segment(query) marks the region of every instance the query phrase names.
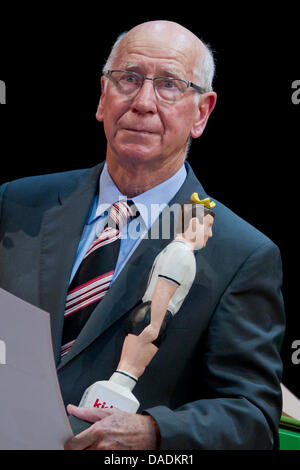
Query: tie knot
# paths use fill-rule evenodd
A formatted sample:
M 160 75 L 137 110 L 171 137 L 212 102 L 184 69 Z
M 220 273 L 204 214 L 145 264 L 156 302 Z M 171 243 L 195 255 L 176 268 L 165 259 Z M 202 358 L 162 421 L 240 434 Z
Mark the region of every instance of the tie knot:
M 132 200 L 128 200 L 126 201 L 119 201 L 113 204 L 110 209 L 107 223 L 108 227 L 112 228 L 116 228 L 117 230 L 121 231 L 124 226 L 128 224 L 131 220 L 139 215 L 139 214 Z

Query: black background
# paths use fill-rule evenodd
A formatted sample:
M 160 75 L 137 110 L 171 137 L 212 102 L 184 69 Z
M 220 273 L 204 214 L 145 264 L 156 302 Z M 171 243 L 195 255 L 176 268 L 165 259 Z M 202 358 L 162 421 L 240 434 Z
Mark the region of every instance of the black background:
M 25 176 L 92 166 L 105 158 L 105 140 L 102 127 L 94 118 L 100 94 L 100 79 L 102 66 L 116 37 L 122 32 L 141 22 L 156 19 L 167 19 L 179 22 L 211 45 L 215 53 L 217 71 L 214 87 L 218 95 L 218 101 L 204 134 L 192 144 L 189 160 L 202 184 L 208 193 L 225 204 L 272 239 L 281 249 L 284 273 L 283 290 L 287 315 L 287 329 L 282 351 L 284 366 L 283 383 L 300 398 L 299 366 L 291 362 L 293 340 L 300 340 L 298 296 L 299 285 L 298 278 L 298 138 L 300 107 L 292 103 L 292 81 L 300 79 L 299 60 L 300 46 L 298 36 L 300 21 L 299 9 L 292 2 L 267 6 L 261 2 L 222 7 L 215 3 L 205 4 L 179 2 L 163 4 L 148 2 L 143 5 L 101 3 L 97 8 L 86 3 L 64 9 L 52 3 L 41 7 L 15 6 L 14 12 L 1 5 L 1 32 L 0 79 L 6 82 L 7 104 L 0 107 L 0 150 L 1 164 L 0 183 Z

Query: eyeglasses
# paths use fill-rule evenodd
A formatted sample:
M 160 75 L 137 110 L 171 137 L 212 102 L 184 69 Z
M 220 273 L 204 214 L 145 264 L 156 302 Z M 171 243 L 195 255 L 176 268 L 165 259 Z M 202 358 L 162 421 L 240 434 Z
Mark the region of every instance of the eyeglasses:
M 132 97 L 141 89 L 145 80 L 151 80 L 153 83 L 154 89 L 158 97 L 163 100 L 169 102 L 175 102 L 181 99 L 188 88 L 192 88 L 201 94 L 205 93 L 205 89 L 198 86 L 191 82 L 185 80 L 169 77 L 165 77 L 149 78 L 135 72 L 120 70 L 110 70 L 104 75 L 114 83 L 120 93 L 127 96 Z

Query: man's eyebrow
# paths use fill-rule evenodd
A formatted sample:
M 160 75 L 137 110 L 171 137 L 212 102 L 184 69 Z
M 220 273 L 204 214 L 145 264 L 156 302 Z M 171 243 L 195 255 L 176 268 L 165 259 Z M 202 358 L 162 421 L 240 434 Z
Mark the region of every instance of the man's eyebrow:
M 126 70 L 135 69 L 137 70 L 140 69 L 142 68 L 138 65 L 133 63 L 126 63 L 125 68 Z
M 171 77 L 180 78 L 181 74 L 177 71 L 174 69 L 163 69 L 161 73 L 160 72 L 160 76 L 164 76 Z
M 164 68 L 159 70 L 159 73 L 156 74 L 157 77 L 171 77 L 180 78 L 182 74 L 175 69 L 169 68 Z M 133 63 L 127 63 L 125 66 L 126 70 L 141 71 L 143 67 L 142 65 L 138 65 Z

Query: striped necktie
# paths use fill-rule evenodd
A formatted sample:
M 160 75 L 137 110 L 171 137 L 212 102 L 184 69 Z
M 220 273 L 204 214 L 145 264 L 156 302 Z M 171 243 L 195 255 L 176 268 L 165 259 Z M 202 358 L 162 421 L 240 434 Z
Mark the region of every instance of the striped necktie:
M 80 332 L 86 323 L 96 306 L 101 300 L 109 289 L 118 257 L 120 245 L 120 236 L 122 228 L 131 220 L 139 215 L 134 206 L 132 201 L 119 201 L 110 207 L 107 223 L 102 233 L 94 240 L 82 261 L 71 283 L 67 294 L 65 310 L 61 354 L 61 358 L 69 352 Z

